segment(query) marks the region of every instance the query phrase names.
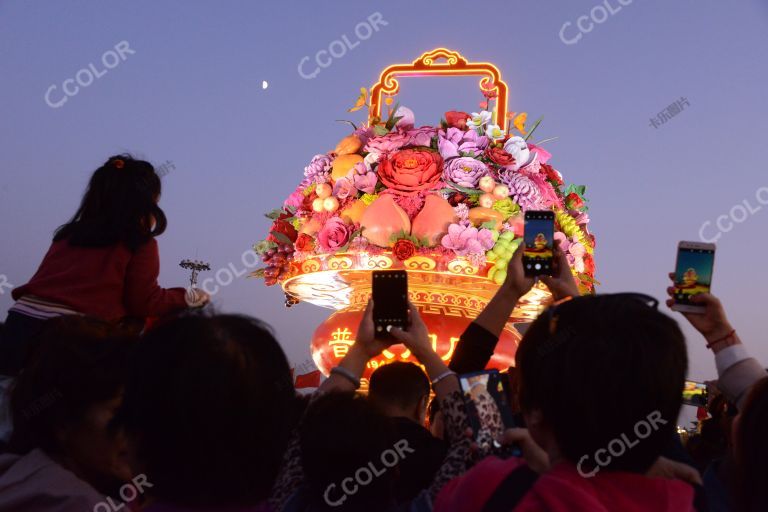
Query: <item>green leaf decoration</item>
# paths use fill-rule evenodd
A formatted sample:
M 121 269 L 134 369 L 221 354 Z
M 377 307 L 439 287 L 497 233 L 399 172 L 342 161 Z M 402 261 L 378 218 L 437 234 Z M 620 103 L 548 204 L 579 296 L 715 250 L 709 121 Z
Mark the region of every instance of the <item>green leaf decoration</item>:
M 270 234 L 276 238 L 280 243 L 289 245 L 293 243 L 285 234 L 275 231 L 270 231 Z
M 534 132 L 538 127 L 543 119 L 543 116 L 537 119 L 532 127 L 528 132 L 528 133 L 524 138 L 526 141 L 530 139 Z
M 384 126 L 380 125 L 376 125 L 375 127 L 374 125 L 374 131 L 376 135 L 381 136 L 386 135 L 390 130 Z

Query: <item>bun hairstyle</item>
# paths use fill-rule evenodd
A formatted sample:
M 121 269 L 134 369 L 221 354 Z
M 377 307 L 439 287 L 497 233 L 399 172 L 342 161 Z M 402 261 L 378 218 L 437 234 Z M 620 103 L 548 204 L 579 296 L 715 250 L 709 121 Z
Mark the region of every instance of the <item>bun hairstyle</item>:
M 112 156 L 93 173 L 78 210 L 69 222 L 59 227 L 55 233 L 53 241 L 67 240 L 71 245 L 87 247 L 103 247 L 121 243 L 125 244 L 130 250 L 134 250 L 150 239 L 163 233 L 167 226 L 166 216 L 157 203 L 161 194 L 161 181 L 154 168 L 149 162 L 135 159 L 129 154 Z

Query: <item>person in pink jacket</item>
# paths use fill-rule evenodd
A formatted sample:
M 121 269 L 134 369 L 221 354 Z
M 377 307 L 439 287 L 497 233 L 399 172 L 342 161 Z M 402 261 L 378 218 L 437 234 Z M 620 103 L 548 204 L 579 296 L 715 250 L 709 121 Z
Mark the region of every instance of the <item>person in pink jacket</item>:
M 631 512 L 635 511 L 686 512 L 694 510 L 694 488 L 683 480 L 660 476 L 682 477 L 699 482 L 698 474 L 692 469 L 659 456 L 674 434 L 687 367 L 685 339 L 676 322 L 658 311 L 655 298 L 634 293 L 560 299 L 531 325 L 517 349 L 516 362 L 520 379 L 518 396 L 528 429 L 507 430 L 505 441 L 519 443 L 525 458 L 486 457 L 467 473 L 450 481 L 437 496 L 434 506 L 436 512 L 548 511 L 595 512 L 612 511 Z M 519 287 L 531 286 L 518 268 Z

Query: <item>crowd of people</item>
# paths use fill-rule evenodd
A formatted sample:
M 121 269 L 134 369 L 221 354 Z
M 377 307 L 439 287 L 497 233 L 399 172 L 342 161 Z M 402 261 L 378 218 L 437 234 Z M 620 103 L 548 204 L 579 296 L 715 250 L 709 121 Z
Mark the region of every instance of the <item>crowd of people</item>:
M 542 278 L 555 300 L 529 327 L 517 348 L 515 366 L 509 370 L 516 424 L 492 443 L 477 443 L 457 375 L 484 370 L 515 304 L 535 283 L 523 273 L 520 250 L 510 262 L 506 280 L 481 314 L 465 328 L 449 365 L 434 352 L 425 324 L 411 304 L 409 327 L 384 338 L 375 335 L 372 304 L 368 303 L 353 346 L 318 389 L 309 396 L 296 393 L 289 363 L 271 327 L 256 318 L 205 311 L 209 297 L 200 289 L 160 288 L 157 241 L 168 221 L 158 205 L 162 184 L 151 164 L 118 154 L 94 172 L 76 215 L 56 231 L 51 246 L 34 277 L 13 291 L 14 303 L 0 332 L 0 512 L 108 511 L 185 512 L 435 511 L 439 512 L 582 511 L 768 511 L 768 372 L 749 354 L 717 298 L 705 293 L 693 298 L 705 312 L 683 314 L 713 351 L 718 377 L 700 433 L 682 443 L 676 428 L 688 366 L 686 341 L 676 320 L 660 311 L 655 298 L 635 293 L 580 296 L 562 252 L 556 275 Z M 372 374 L 367 396 L 358 392 L 365 365 L 393 343 L 403 343 L 420 362 L 383 365 Z

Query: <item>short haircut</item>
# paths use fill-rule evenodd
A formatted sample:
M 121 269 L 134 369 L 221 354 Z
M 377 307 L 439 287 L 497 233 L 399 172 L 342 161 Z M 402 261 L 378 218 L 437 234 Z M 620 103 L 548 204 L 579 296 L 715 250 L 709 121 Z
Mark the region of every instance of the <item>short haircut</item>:
M 520 374 L 519 397 L 522 411 L 540 410 L 546 423 L 551 429 L 564 456 L 575 464 L 587 456 L 584 472 L 594 467 L 595 451 L 608 448 L 610 441 L 628 436 L 632 446 L 603 466 L 603 470 L 643 472 L 649 468 L 674 435 L 687 368 L 687 356 L 684 336 L 674 320 L 634 297 L 621 294 L 576 298 L 542 314 L 529 328 L 518 347 L 516 359 Z M 639 441 L 639 447 L 633 444 L 638 438 L 634 429 L 639 422 L 648 421 L 649 415 L 662 418 L 653 424 L 652 433 Z M 648 429 L 644 426 L 639 430 L 645 435 Z
M 359 468 L 366 468 L 372 463 L 379 468 L 383 467 L 381 461 L 383 452 L 393 449 L 397 440 L 394 426 L 391 419 L 385 416 L 364 396 L 352 393 L 335 392 L 325 394 L 310 404 L 301 423 L 300 436 L 302 465 L 305 473 L 309 500 L 314 510 L 358 511 L 362 510 L 371 511 L 385 510 L 393 494 L 394 482 L 396 477 L 395 468 L 390 468 L 375 478 L 337 506 L 329 507 L 323 496 L 331 485 L 329 495 L 334 502 L 344 493 L 341 486 L 344 479 L 354 478 Z
M 371 375 L 369 386 L 369 397 L 376 405 L 394 405 L 405 408 L 417 405 L 422 398 L 430 394 L 430 381 L 422 369 L 414 363 L 408 362 L 395 362 L 378 367 Z
M 136 445 L 136 456 L 152 486 L 148 492 L 158 499 L 182 505 L 225 507 L 251 506 L 267 498 L 277 473 L 292 430 L 297 422 L 298 408 L 288 362 L 279 344 L 266 324 L 247 316 L 190 314 L 171 320 L 148 332 L 138 345 L 126 389 L 121 414 L 127 430 Z
M 123 388 L 127 374 L 126 370 L 136 338 L 103 321 L 74 315 L 56 318 L 46 322 L 40 334 L 33 340 L 29 358 L 24 371 L 20 373 L 12 389 L 10 399 L 14 430 L 10 442 L 10 450 L 19 453 L 25 453 L 35 448 L 40 448 L 50 454 L 57 454 L 60 449 L 56 434 L 57 430 L 76 424 L 84 418 L 90 407 L 117 398 Z

